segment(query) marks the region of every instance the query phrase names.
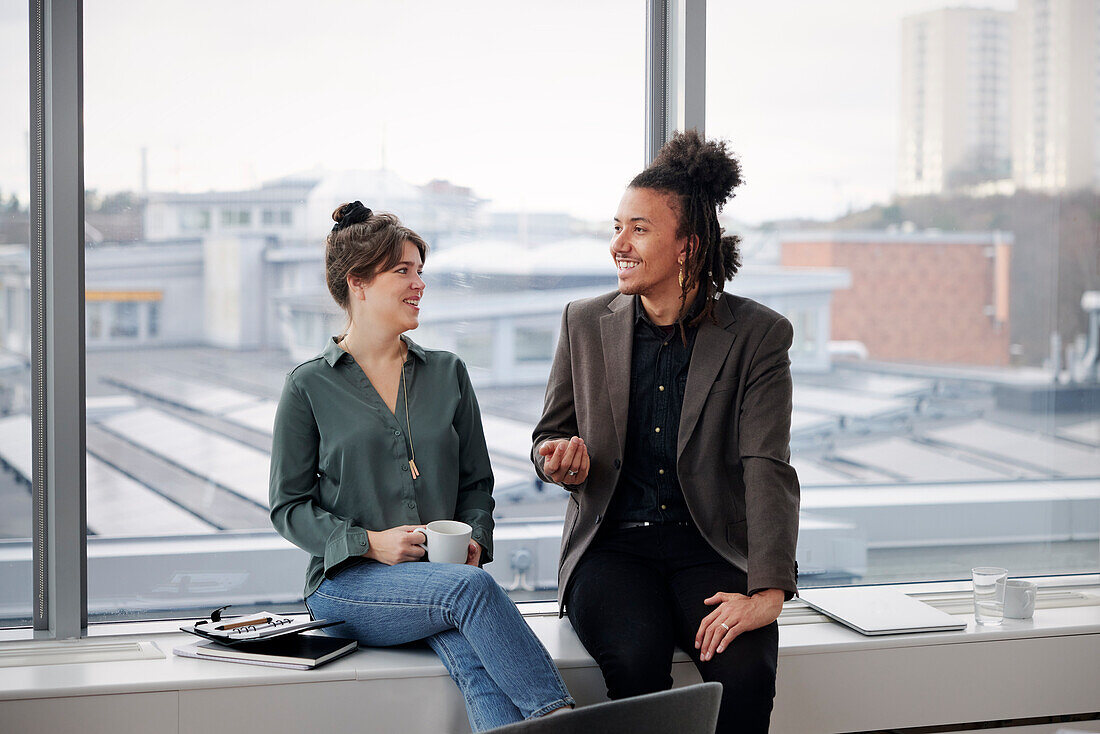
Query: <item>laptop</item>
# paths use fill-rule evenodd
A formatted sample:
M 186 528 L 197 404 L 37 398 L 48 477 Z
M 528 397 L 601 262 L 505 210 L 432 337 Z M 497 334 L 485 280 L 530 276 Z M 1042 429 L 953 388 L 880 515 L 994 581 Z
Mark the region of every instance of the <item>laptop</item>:
M 894 588 L 856 586 L 840 588 L 827 588 L 800 590 L 799 597 L 812 608 L 865 635 L 876 635 L 965 630 L 967 626 L 967 619 L 950 615 L 904 593 Z

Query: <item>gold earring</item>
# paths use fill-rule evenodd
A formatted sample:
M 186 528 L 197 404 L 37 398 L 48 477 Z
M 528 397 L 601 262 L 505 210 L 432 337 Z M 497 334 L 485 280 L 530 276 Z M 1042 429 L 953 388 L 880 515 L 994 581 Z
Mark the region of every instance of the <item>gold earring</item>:
M 685 282 L 685 278 L 684 265 L 682 261 L 680 264 L 680 268 L 678 276 L 679 286 L 683 289 Z

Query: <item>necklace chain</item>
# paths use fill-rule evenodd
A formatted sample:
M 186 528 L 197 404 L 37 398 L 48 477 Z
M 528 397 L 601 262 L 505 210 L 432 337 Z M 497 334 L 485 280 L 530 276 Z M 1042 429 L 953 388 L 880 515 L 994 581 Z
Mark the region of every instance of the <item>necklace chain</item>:
M 420 476 L 415 461 L 415 452 L 411 430 L 410 417 L 408 403 L 408 391 L 405 373 L 405 367 L 408 358 L 406 354 L 406 358 L 402 362 L 402 382 L 404 399 L 406 411 L 406 427 L 409 440 L 409 446 L 411 457 L 409 461 L 410 472 L 413 480 L 415 480 Z

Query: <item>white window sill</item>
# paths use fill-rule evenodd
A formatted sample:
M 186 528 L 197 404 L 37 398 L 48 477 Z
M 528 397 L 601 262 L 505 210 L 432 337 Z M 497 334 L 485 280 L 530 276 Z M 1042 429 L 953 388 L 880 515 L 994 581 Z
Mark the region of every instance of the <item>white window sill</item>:
M 193 636 L 178 631 L 181 620 L 94 625 L 88 638 L 97 641 L 140 639 L 153 642 L 166 656 L 160 659 L 0 668 L 0 700 L 291 683 L 447 676 L 447 672 L 429 649 L 366 649 L 310 672 L 186 659 L 173 656 L 172 647 L 196 640 Z M 868 637 L 829 620 L 796 599 L 786 604 L 780 620 L 780 657 L 838 652 L 977 643 L 1058 636 L 1100 634 L 1100 576 L 1042 578 L 1039 607 L 1033 620 L 1007 620 L 998 627 L 976 625 L 967 605 L 968 583 L 960 582 L 897 586 L 950 612 L 962 606 L 969 621 L 966 631 Z M 526 618 L 561 670 L 596 667 L 566 619 L 557 619 L 556 605 L 524 605 Z M 27 630 L 10 630 L 0 646 L 27 645 Z M 688 655 L 678 650 L 674 661 L 687 663 Z

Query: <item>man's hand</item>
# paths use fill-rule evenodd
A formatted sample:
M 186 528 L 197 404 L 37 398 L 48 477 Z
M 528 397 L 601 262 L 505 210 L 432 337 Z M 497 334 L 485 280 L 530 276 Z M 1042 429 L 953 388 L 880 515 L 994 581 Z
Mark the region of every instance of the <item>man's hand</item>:
M 464 564 L 479 567 L 480 558 L 482 553 L 482 547 L 476 541 L 472 540 L 469 543 L 466 563 Z
M 767 589 L 750 597 L 742 594 L 720 592 L 703 601 L 710 606 L 717 605 L 715 609 L 703 619 L 696 635 L 695 646 L 700 652 L 700 660 L 709 661 L 715 653 L 721 653 L 739 634 L 761 628 L 775 621 L 782 610 L 785 594 L 781 589 Z
M 403 525 L 383 531 L 367 531 L 369 547 L 364 557 L 389 565 L 418 560 L 424 557 L 426 551 L 420 545 L 426 542 L 426 536 L 419 526 L 413 525 Z
M 546 457 L 543 466 L 543 472 L 555 483 L 567 486 L 581 484 L 587 479 L 590 463 L 586 445 L 580 437 L 575 436 L 570 439 L 551 439 L 543 442 L 539 447 L 538 451 L 539 455 Z

